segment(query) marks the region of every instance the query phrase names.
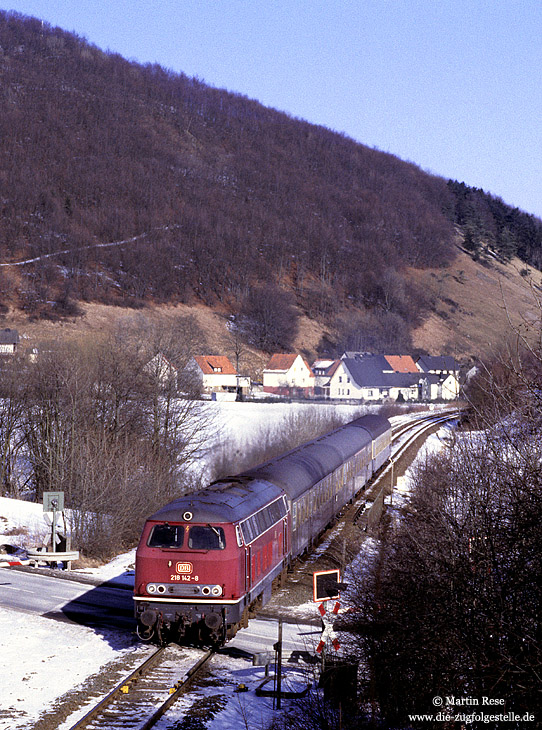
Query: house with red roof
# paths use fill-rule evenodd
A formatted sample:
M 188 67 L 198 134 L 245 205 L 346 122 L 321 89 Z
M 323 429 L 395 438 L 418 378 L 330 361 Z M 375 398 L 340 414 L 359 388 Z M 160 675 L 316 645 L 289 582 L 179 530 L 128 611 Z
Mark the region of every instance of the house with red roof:
M 314 395 L 314 384 L 315 378 L 312 369 L 303 357 L 294 353 L 288 354 L 274 354 L 269 361 L 263 371 L 263 392 L 284 396 L 301 396 L 305 397 Z
M 419 370 L 412 356 L 406 355 L 385 355 L 384 357 L 390 367 L 389 371 L 385 370 L 384 372 L 409 373 L 418 373 Z
M 231 393 L 236 395 L 237 391 L 239 378 L 237 371 L 227 356 L 208 355 L 210 356 L 194 356 L 189 364 L 189 369 L 193 371 L 200 380 L 202 392 L 208 394 Z

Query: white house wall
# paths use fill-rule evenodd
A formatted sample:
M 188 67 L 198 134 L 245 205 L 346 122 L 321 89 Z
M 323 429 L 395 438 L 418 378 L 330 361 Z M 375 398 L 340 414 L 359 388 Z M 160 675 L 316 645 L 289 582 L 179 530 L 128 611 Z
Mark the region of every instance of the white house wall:
M 341 362 L 330 380 L 330 384 L 329 397 L 336 399 L 365 399 L 364 389 L 359 388 L 342 362 Z
M 202 374 L 203 380 L 203 389 L 210 390 L 217 388 L 230 387 L 237 387 L 237 377 L 235 374 L 213 373 L 211 374 Z
M 314 386 L 314 379 L 302 358 L 299 355 L 294 361 L 291 367 L 286 371 L 263 370 L 263 387 L 280 388 L 286 387 L 293 388 L 309 388 Z

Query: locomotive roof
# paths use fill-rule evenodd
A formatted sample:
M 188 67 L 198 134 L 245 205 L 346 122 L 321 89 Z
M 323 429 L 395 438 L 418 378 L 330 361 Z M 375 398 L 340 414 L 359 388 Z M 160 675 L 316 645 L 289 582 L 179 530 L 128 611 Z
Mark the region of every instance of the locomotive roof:
M 392 428 L 387 418 L 377 415 L 368 415 L 357 419 L 337 429 L 257 467 L 244 474 L 279 485 L 292 498 L 296 498 L 317 482 L 336 469 L 343 463 L 366 446 L 370 445 L 374 439 Z
M 221 481 L 216 482 L 203 489 L 175 500 L 161 508 L 148 519 L 155 521 L 186 522 L 184 516 L 186 512 L 191 512 L 193 516 L 190 522 L 199 523 L 213 523 L 236 522 L 245 518 L 280 496 L 284 493 L 278 486 L 258 479 L 238 477 L 229 477 Z

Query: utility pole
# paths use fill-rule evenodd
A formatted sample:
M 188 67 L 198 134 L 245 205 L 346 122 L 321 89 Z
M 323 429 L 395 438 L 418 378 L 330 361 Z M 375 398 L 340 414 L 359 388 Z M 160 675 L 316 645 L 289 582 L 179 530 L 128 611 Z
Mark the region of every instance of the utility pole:
M 276 676 L 277 680 L 276 689 L 276 709 L 281 709 L 281 704 L 282 676 L 282 641 L 283 623 L 282 618 L 279 618 L 278 631 L 278 640 L 275 645 L 275 649 L 277 654 L 276 669 Z

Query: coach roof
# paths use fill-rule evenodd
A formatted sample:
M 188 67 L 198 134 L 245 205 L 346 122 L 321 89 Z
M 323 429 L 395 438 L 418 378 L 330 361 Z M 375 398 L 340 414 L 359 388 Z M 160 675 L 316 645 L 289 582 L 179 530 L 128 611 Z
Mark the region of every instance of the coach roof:
M 272 482 L 283 488 L 291 499 L 295 499 L 335 470 L 378 437 L 391 429 L 388 419 L 378 415 L 364 416 L 310 442 L 304 444 L 289 452 L 246 472 L 245 475 Z

